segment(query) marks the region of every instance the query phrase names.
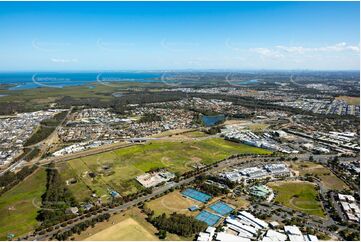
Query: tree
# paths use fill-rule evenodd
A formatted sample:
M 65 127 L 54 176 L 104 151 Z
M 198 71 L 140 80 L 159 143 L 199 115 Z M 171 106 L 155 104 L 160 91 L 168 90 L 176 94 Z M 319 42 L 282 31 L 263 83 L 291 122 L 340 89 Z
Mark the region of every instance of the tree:
M 167 231 L 163 230 L 160 230 L 158 233 L 159 240 L 160 239 L 165 239 L 167 235 Z

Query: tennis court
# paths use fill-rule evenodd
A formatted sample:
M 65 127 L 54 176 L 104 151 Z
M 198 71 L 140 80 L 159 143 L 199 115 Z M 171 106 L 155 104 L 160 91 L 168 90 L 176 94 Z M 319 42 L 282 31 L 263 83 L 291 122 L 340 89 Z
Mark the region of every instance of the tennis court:
M 205 203 L 213 197 L 209 195 L 194 189 L 188 188 L 182 192 L 182 194 L 188 197 L 204 203 Z
M 217 201 L 219 202 L 215 203 L 208 207 L 212 210 L 221 215 L 225 215 L 233 211 L 234 209 L 227 204 L 221 201 Z
M 212 213 L 209 212 L 205 210 L 202 211 L 194 218 L 200 221 L 202 221 L 206 223 L 210 226 L 212 226 L 216 224 L 220 219 L 221 217 Z

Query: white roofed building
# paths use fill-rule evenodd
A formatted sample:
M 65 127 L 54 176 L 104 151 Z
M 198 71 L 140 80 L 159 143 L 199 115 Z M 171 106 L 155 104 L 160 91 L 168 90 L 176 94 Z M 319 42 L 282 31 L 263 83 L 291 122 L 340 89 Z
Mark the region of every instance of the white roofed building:
M 223 232 L 219 232 L 216 237 L 216 241 L 235 242 L 248 242 L 252 240 L 245 238 L 244 238 L 234 235 Z
M 274 230 L 268 230 L 262 240 L 263 241 L 286 241 L 288 237 L 286 234 L 278 232 Z
M 284 226 L 284 228 L 285 232 L 288 237 L 290 241 L 295 242 L 305 241 L 304 240 L 303 235 L 299 228 L 297 226 L 293 225 L 294 226 Z

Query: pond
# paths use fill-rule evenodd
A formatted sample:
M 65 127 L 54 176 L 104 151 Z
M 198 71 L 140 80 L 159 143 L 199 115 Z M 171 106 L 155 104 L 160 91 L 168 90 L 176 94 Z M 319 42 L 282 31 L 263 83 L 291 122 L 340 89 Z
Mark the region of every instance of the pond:
M 225 117 L 224 113 L 219 115 L 215 115 L 211 116 L 202 115 L 202 121 L 204 124 L 204 125 L 208 127 L 211 126 L 215 125 L 223 121 L 224 121 Z

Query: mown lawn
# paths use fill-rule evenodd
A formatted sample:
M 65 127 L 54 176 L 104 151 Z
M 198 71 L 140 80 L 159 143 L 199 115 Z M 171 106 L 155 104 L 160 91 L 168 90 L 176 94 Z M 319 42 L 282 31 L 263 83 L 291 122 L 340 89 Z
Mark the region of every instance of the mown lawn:
M 273 189 L 276 194 L 275 201 L 287 207 L 306 213 L 317 216 L 324 217 L 325 215 L 320 201 L 317 201 L 317 197 L 318 193 L 313 183 L 297 181 L 285 181 L 281 182 L 273 182 L 266 184 Z
M 45 192 L 46 182 L 46 173 L 44 169 L 40 169 L 10 190 L 0 196 L 0 240 L 6 240 L 7 234 L 12 232 L 17 237 L 25 234 L 33 230 L 38 223 L 36 219 L 38 208 L 41 202 L 41 195 Z
M 188 210 L 188 208 L 194 205 L 201 207 L 203 204 L 199 202 L 189 199 L 185 197 L 178 191 L 175 191 L 156 199 L 149 202 L 147 202 L 145 206 L 153 211 L 154 211 L 155 216 L 161 215 L 161 214 L 165 213 L 169 215 L 175 212 L 178 213 L 185 214 L 189 216 L 194 216 L 199 213 L 197 212 L 199 211 L 192 212 Z
M 156 168 L 165 168 L 170 171 L 180 174 L 192 170 L 192 164 L 201 163 L 210 164 L 235 154 L 247 153 L 260 154 L 272 154 L 270 151 L 241 144 L 231 142 L 218 138 L 212 138 L 199 141 L 185 141 L 181 142 L 167 141 L 155 141 L 145 144 L 122 148 L 112 151 L 68 161 L 68 166 L 72 168 L 72 173 L 65 170 L 63 174 L 64 179 L 68 179 L 72 176 L 78 177 L 78 180 L 95 190 L 100 195 L 107 195 L 107 188 L 112 188 L 124 195 L 135 192 L 141 188 L 139 184 L 135 181 L 135 177 Z M 81 186 L 80 184 L 70 185 L 76 197 L 83 197 L 76 194 L 77 188 Z M 90 179 L 87 173 L 92 172 L 97 174 L 96 178 Z M 105 171 L 104 167 L 109 167 Z

